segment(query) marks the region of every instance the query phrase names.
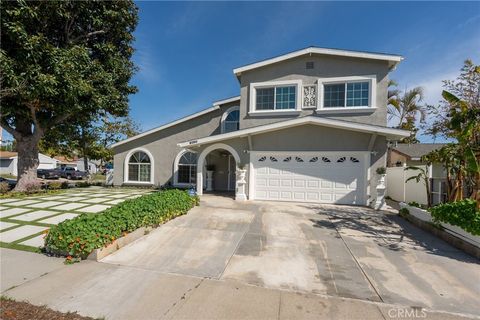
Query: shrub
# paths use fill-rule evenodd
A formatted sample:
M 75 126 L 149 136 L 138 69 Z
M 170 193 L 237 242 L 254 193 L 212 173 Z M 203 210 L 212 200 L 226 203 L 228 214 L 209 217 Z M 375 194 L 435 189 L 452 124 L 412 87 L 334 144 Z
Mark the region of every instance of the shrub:
M 403 217 L 405 217 L 409 215 L 409 210 L 406 208 L 401 208 L 399 211 L 399 215 Z
M 170 190 L 157 192 L 134 199 L 130 199 L 99 214 L 83 214 L 71 220 L 67 220 L 51 228 L 45 240 L 46 252 L 74 257 L 86 258 L 93 250 L 107 245 L 116 239 L 141 227 L 150 226 L 156 226 L 185 213 L 194 206 L 198 204 L 198 197 L 191 197 L 187 192 L 179 190 Z
M 48 184 L 48 189 L 53 190 L 58 190 L 62 188 L 62 182 L 58 181 L 53 181 Z
M 379 167 L 376 169 L 376 173 L 380 175 L 382 175 L 386 174 L 386 168 L 384 167 Z
M 4 194 L 8 192 L 10 189 L 8 182 L 0 182 L 0 194 Z
M 429 209 L 429 210 L 435 222 L 445 222 L 457 226 L 474 235 L 480 235 L 480 211 L 476 211 L 476 201 L 471 199 L 466 199 L 461 201 L 441 204 Z
M 34 193 L 38 192 L 42 189 L 42 185 L 39 181 L 35 180 L 33 180 L 28 182 L 24 185 L 25 193 Z
M 63 181 L 61 184 L 61 189 L 68 189 L 69 185 L 70 184 L 66 181 Z

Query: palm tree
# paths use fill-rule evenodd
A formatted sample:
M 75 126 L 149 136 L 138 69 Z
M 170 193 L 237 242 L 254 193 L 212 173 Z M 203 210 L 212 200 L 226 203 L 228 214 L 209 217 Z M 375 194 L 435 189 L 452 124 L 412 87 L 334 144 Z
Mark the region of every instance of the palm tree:
M 410 90 L 406 90 L 402 92 L 396 88 L 397 85 L 395 81 L 391 80 L 388 84 L 389 88 L 388 93 L 388 106 L 387 108 L 388 120 L 395 120 L 399 122 L 393 127 L 412 131 L 411 136 L 402 140 L 402 142 L 411 143 L 417 143 L 416 134 L 418 130 L 416 127 L 416 121 L 424 122 L 426 117 L 426 111 L 423 105 L 419 104 L 423 101 L 424 96 L 422 87 L 416 87 Z

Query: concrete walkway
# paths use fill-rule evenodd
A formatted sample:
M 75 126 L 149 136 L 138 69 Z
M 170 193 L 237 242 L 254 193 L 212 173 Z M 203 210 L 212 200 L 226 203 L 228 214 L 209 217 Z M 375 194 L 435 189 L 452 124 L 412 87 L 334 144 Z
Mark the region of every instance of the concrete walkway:
M 397 305 L 370 302 L 354 299 L 329 297 L 321 295 L 307 294 L 253 286 L 230 280 L 220 280 L 162 273 L 140 268 L 120 266 L 89 261 L 58 269 L 18 287 L 9 290 L 3 294 L 18 300 L 26 300 L 36 305 L 46 305 L 52 309 L 64 312 L 77 311 L 82 315 L 98 318 L 142 320 L 157 319 L 332 319 L 393 319 L 404 318 L 443 319 L 457 319 L 468 318 L 457 314 L 443 313 Z M 24 252 L 14 251 L 20 254 Z
M 289 319 L 295 318 L 330 319 L 384 319 L 413 318 L 452 319 L 463 315 L 473 317 L 480 314 L 479 262 L 456 249 L 393 216 L 358 207 L 326 206 L 289 203 L 254 202 L 239 203 L 225 197 L 203 196 L 201 206 L 195 208 L 188 214 L 170 222 L 98 263 L 88 261 L 56 270 L 4 293 L 15 298 L 49 306 L 60 311 L 78 311 L 84 315 L 114 319 Z

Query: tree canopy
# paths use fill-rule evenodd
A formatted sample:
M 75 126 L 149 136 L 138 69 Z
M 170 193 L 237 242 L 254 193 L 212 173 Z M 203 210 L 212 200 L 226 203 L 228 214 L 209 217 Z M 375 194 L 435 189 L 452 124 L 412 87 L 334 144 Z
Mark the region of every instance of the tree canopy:
M 123 117 L 128 115 L 128 96 L 136 92 L 136 88 L 128 83 L 136 69 L 131 59 L 134 50 L 132 46 L 134 30 L 138 20 L 137 6 L 131 1 L 20 1 L 4 1 L 1 6 L 0 93 L 1 104 L 0 125 L 16 139 L 19 156 L 17 189 L 22 190 L 25 181 L 35 179 L 35 171 L 38 164 L 38 143 L 45 134 L 59 129 L 66 122 L 73 124 L 95 122 L 101 117 L 116 116 Z

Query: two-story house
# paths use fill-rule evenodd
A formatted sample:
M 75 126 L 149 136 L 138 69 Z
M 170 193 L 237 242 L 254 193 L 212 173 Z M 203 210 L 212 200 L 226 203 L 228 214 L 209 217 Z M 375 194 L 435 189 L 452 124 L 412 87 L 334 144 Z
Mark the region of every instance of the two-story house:
M 194 186 L 200 195 L 205 191 L 236 191 L 236 199 L 274 200 L 367 205 L 375 198 L 376 175 L 375 168 L 386 165 L 387 140 L 395 141 L 410 135 L 408 131 L 386 127 L 388 74 L 403 58 L 397 55 L 309 47 L 277 57 L 246 65 L 232 70 L 240 83 L 240 96 L 214 102 L 210 108 L 114 144 L 114 185 L 170 185 L 178 187 Z

